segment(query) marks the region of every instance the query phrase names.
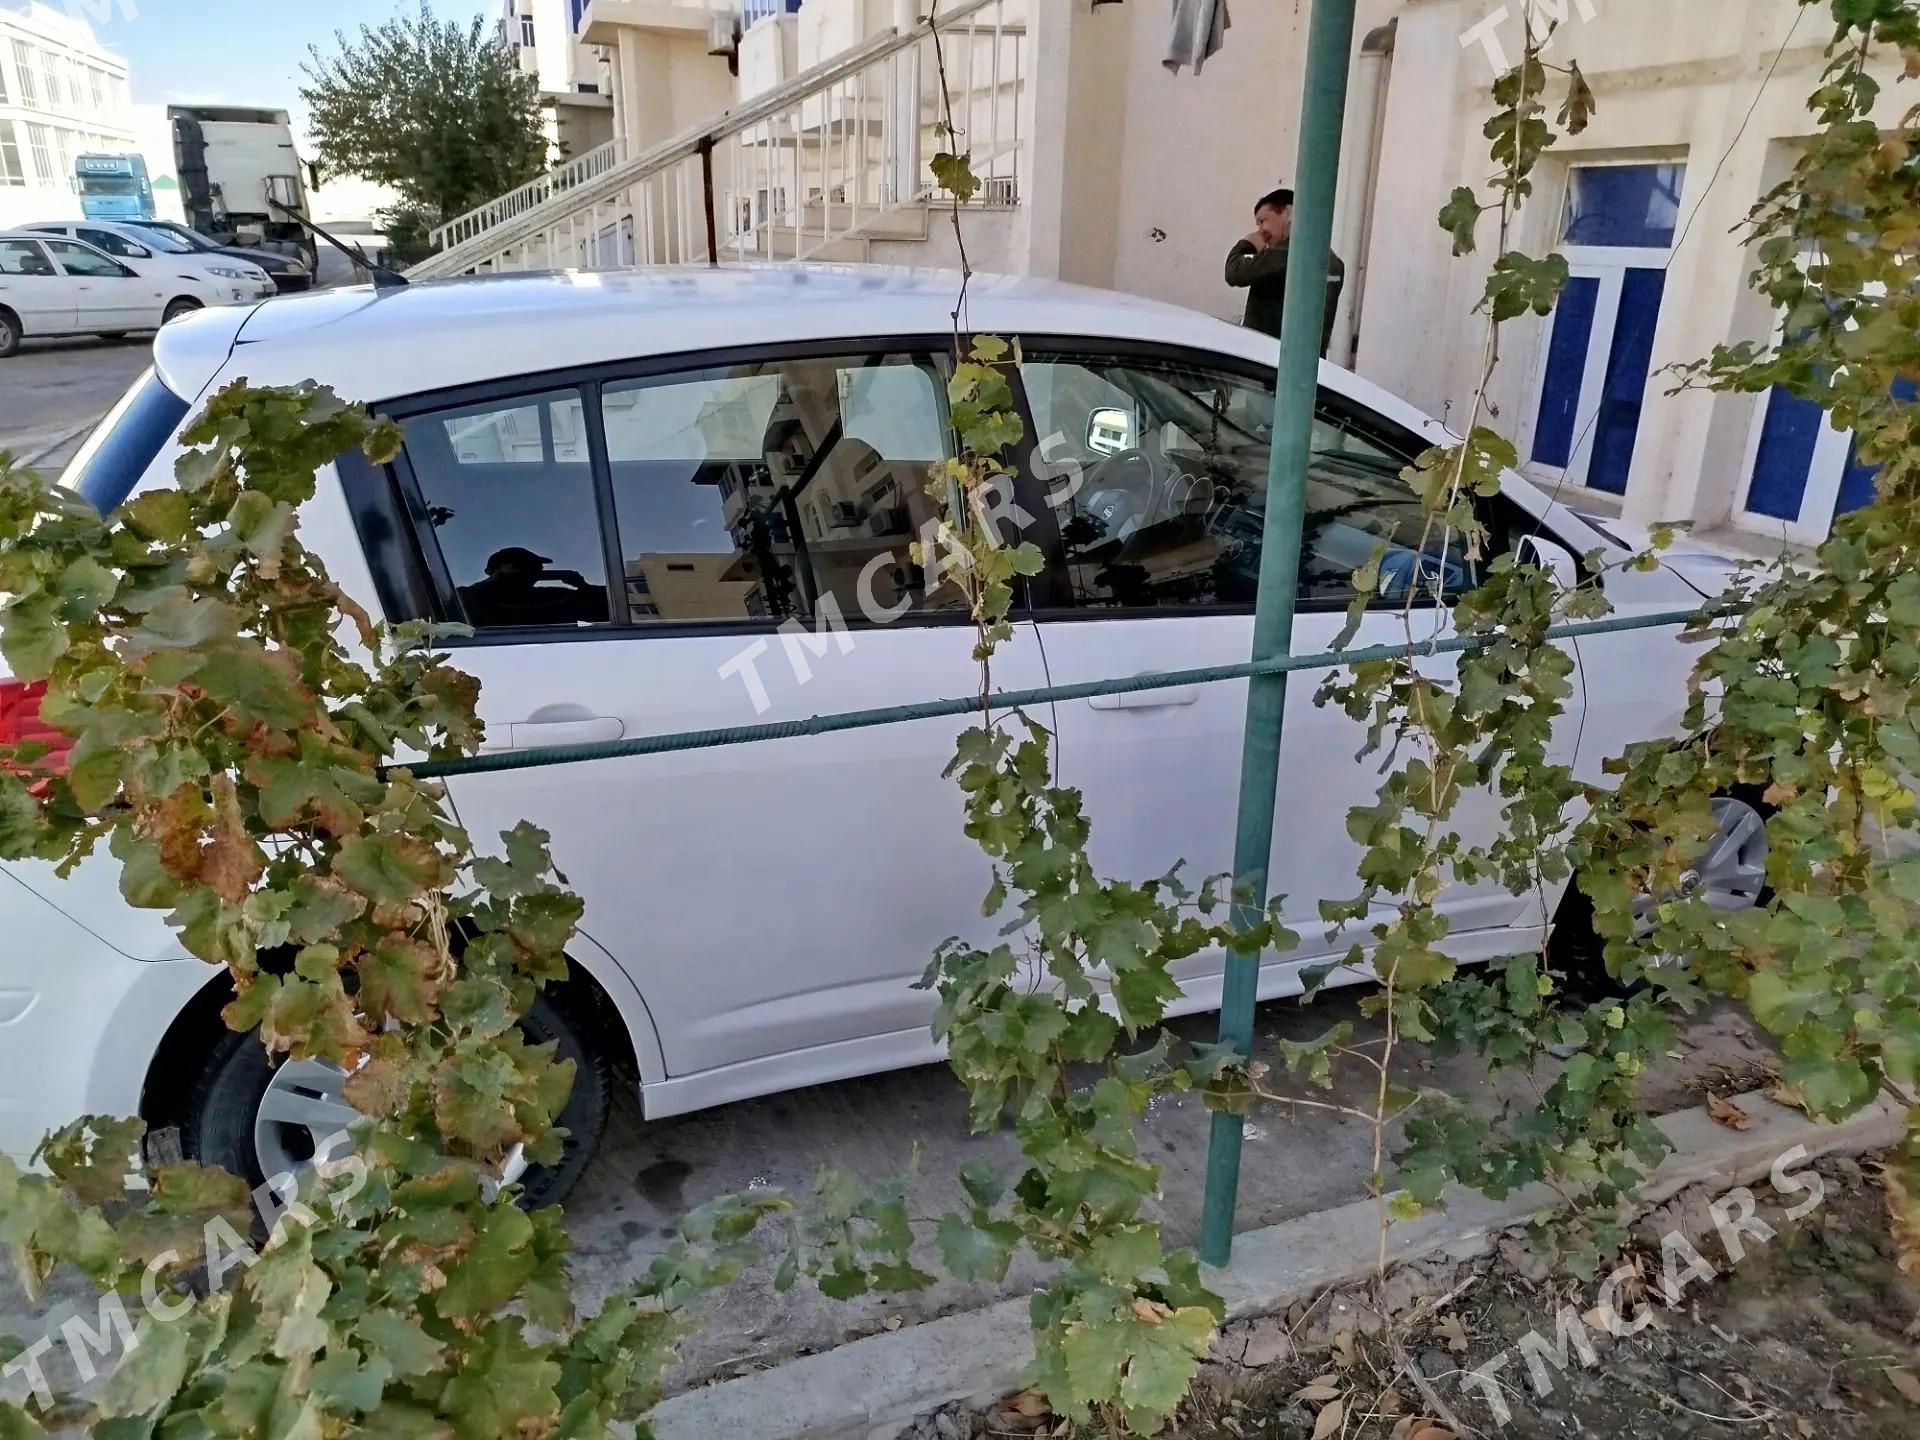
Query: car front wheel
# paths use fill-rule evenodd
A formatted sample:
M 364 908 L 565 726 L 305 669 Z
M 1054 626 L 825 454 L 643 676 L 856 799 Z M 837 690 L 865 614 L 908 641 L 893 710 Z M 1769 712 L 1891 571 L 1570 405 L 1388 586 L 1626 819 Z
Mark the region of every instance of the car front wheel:
M 181 1144 L 186 1158 L 239 1175 L 256 1188 L 270 1177 L 303 1172 L 323 1150 L 335 1159 L 347 1152 L 334 1138 L 361 1117 L 344 1099 L 345 1071 L 326 1062 L 270 1058 L 256 1033 L 228 1033 L 206 1054 L 182 1123 Z M 556 1059 L 575 1061 L 574 1084 L 557 1122 L 566 1132 L 562 1157 L 555 1165 L 526 1167 L 517 1177 L 528 1209 L 558 1202 L 571 1188 L 588 1163 L 604 1131 L 611 1104 L 612 1066 L 596 1034 L 558 1003 L 542 995 L 520 1023 L 530 1043 L 557 1042 Z
M 185 296 L 174 298 L 166 307 L 163 316 L 163 323 L 170 323 L 184 315 L 203 309 L 202 302 Z
M 1757 787 L 1740 786 L 1712 799 L 1716 832 L 1681 880 L 1675 898 L 1698 898 L 1717 911 L 1740 911 L 1764 904 L 1770 893 L 1765 879 L 1768 859 L 1767 819 L 1774 812 Z M 1577 877 L 1565 891 L 1555 918 L 1549 954 L 1555 967 L 1571 975 L 1598 982 L 1606 979 L 1601 940 L 1595 932 L 1592 902 L 1580 888 Z M 1632 901 L 1637 935 L 1651 934 L 1656 922 L 1654 912 L 1664 897 L 1642 894 Z

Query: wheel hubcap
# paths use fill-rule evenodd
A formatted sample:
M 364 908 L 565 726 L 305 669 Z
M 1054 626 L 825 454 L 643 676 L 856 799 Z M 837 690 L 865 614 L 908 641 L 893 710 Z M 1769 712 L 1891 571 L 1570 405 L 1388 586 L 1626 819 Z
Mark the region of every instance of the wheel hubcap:
M 254 1124 L 255 1153 L 262 1173 L 270 1182 L 281 1176 L 298 1176 L 311 1167 L 316 1159 L 339 1160 L 355 1149 L 346 1133 L 349 1126 L 364 1117 L 343 1098 L 347 1072 L 332 1063 L 310 1060 L 288 1060 L 278 1066 L 259 1104 Z M 520 1179 L 529 1167 L 522 1146 L 516 1144 L 499 1164 L 498 1179 L 488 1182 L 488 1192 Z
M 1720 797 L 1712 802 L 1718 830 L 1690 874 L 1694 880 L 1693 892 L 1716 909 L 1731 910 L 1748 909 L 1757 904 L 1765 885 L 1768 846 L 1763 818 L 1750 804 L 1732 797 Z
M 1694 865 L 1681 875 L 1676 893 L 1679 898 L 1699 899 L 1715 910 L 1738 911 L 1756 906 L 1764 889 L 1768 850 L 1764 819 L 1752 805 L 1733 797 L 1718 797 L 1711 802 L 1717 830 Z M 1634 906 L 1642 935 L 1652 930 L 1658 898 L 1644 895 L 1635 899 Z
M 255 1149 L 262 1173 L 270 1179 L 283 1174 L 296 1174 L 310 1166 L 317 1155 L 343 1156 L 350 1148 L 342 1133 L 361 1116 L 344 1098 L 346 1071 L 327 1062 L 291 1059 L 278 1066 L 261 1100 L 254 1124 Z

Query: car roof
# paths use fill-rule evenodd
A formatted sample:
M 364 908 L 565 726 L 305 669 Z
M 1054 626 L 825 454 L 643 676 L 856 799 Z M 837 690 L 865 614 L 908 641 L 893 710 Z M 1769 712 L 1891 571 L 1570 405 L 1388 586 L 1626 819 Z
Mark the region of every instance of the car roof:
M 217 380 L 241 378 L 264 386 L 319 381 L 352 402 L 377 404 L 459 386 L 521 380 L 536 388 L 542 375 L 584 367 L 778 344 L 952 335 L 961 275 L 947 270 L 891 266 L 787 264 L 581 272 L 532 272 L 421 282 L 395 288 L 345 287 L 285 296 L 253 306 L 211 306 L 163 327 L 153 342 L 156 371 L 173 392 L 192 402 Z M 1203 351 L 1269 367 L 1278 361 L 1278 341 L 1262 333 L 1162 302 L 1055 281 L 977 274 L 970 279 L 960 327 L 966 333 L 1131 341 Z M 1451 439 L 1442 425 L 1388 391 L 1322 359 L 1320 382 L 1440 445 Z M 1506 487 L 1535 515 L 1554 508 L 1584 532 L 1584 523 L 1515 474 Z
M 535 272 L 423 282 L 395 288 L 347 287 L 284 297 L 256 308 L 238 330 L 230 369 L 263 384 L 315 378 L 355 401 L 376 402 L 451 387 L 592 365 L 761 344 L 950 334 L 962 277 L 956 272 L 910 267 L 831 265 L 745 265 L 714 269 L 664 268 L 585 272 Z M 970 281 L 964 327 L 969 332 L 1121 338 L 1206 349 L 1272 363 L 1273 341 L 1222 321 L 1162 303 L 1048 280 L 978 275 Z M 201 372 L 225 337 L 206 322 L 166 327 L 155 344 L 161 372 Z
M 103 254 L 88 242 L 66 234 L 55 234 L 51 227 L 66 222 L 36 222 L 29 225 L 8 229 L 0 229 L 0 239 L 33 240 L 43 241 L 52 238 Z

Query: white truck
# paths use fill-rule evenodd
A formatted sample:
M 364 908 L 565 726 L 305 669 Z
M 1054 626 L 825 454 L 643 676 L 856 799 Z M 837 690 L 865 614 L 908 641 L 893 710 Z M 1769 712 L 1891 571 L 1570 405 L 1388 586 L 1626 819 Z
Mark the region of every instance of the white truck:
M 187 225 L 222 244 L 255 246 L 304 255 L 311 271 L 316 258 L 312 236 L 286 213 L 308 214 L 306 177 L 296 151 L 288 113 L 283 110 L 227 106 L 171 106 L 167 108 Z

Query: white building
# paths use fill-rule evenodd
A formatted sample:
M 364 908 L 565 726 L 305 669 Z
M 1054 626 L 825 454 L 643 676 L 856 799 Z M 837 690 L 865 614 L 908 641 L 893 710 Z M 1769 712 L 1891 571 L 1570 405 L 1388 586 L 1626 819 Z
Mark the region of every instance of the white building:
M 574 21 L 573 40 L 550 46 L 540 25 L 549 0 L 512 0 L 548 92 L 550 55 L 578 67 L 581 41 L 603 56 L 613 138 L 450 227 L 429 270 L 811 258 L 951 265 L 958 255 L 928 160 L 949 143 L 936 63 L 945 60 L 956 128 L 986 186 L 968 207 L 968 251 L 975 268 L 1052 276 L 1161 298 L 1237 319 L 1245 294 L 1225 287 L 1221 264 L 1260 194 L 1293 178 L 1308 4 L 1235 0 L 1225 48 L 1197 74 L 1169 70 L 1166 0 L 943 0 L 939 55 L 919 24 L 928 0 L 550 0 Z M 1456 261 L 1435 217 L 1456 185 L 1485 185 L 1490 83 L 1519 48 L 1521 11 L 1562 19 L 1554 54 L 1577 58 L 1599 101 L 1590 129 L 1548 151 L 1515 238 L 1525 252 L 1565 251 L 1574 275 L 1555 317 L 1509 326 L 1493 401 L 1529 472 L 1587 508 L 1742 531 L 1752 540 L 1815 540 L 1871 486 L 1846 437 L 1788 397 L 1668 396 L 1661 370 L 1728 342 L 1767 339 L 1774 319 L 1745 283 L 1753 265 L 1730 232 L 1791 164 L 1829 29 L 1818 7 L 1762 0 L 1359 0 L 1334 244 L 1349 266 L 1330 355 L 1440 415 L 1461 414 L 1477 377 L 1482 322 L 1474 313 L 1491 255 Z M 1888 67 L 1881 119 L 1891 127 L 1912 97 Z
M 556 163 L 584 154 L 614 139 L 614 107 L 602 54 L 579 36 L 574 23 L 579 6 L 572 0 L 501 0 L 504 12 L 500 23 L 502 41 L 512 50 L 522 71 L 536 78 Z
M 23 11 L 0 9 L 0 228 L 26 220 L 77 217 L 82 212 L 74 179 L 76 157 L 86 153 L 128 153 L 136 150 L 126 62 L 99 46 L 87 23 L 51 6 L 33 2 Z
M 1591 128 L 1549 150 L 1513 243 L 1528 254 L 1561 249 L 1574 276 L 1552 318 L 1509 325 L 1494 399 L 1530 473 L 1581 505 L 1643 521 L 1684 520 L 1760 547 L 1825 538 L 1836 512 L 1868 498 L 1872 474 L 1814 407 L 1785 396 L 1670 395 L 1666 366 L 1706 356 L 1716 344 L 1771 340 L 1777 320 L 1746 282 L 1756 263 L 1734 232 L 1761 196 L 1786 177 L 1812 122 L 1805 102 L 1819 83 L 1832 22 L 1824 8 L 1757 0 L 1572 0 L 1548 59 L 1576 58 L 1598 97 Z M 1518 3 L 1500 20 L 1494 0 L 1408 0 L 1400 9 L 1382 120 L 1358 369 L 1436 413 L 1463 404 L 1479 361 L 1479 320 L 1469 312 L 1482 291 L 1491 254 L 1454 262 L 1433 217 L 1455 185 L 1483 183 L 1488 170 L 1483 126 L 1496 59 L 1519 48 Z M 1876 120 L 1891 130 L 1916 97 L 1889 56 Z

